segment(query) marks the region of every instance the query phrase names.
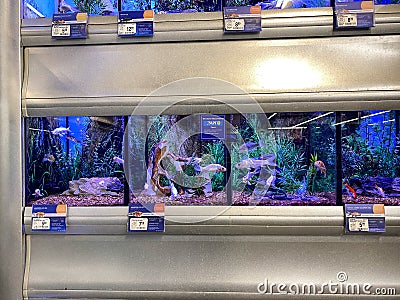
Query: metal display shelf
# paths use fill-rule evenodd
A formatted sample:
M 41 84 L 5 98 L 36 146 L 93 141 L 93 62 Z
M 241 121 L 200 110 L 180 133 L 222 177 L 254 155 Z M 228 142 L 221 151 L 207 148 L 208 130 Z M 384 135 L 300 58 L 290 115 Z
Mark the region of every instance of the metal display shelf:
M 353 30 L 333 30 L 333 24 L 334 16 L 332 7 L 323 8 L 291 9 L 262 11 L 262 32 L 246 34 L 224 34 L 222 12 L 183 14 L 171 14 L 155 15 L 153 37 L 126 38 L 117 38 L 117 17 L 90 17 L 88 23 L 88 38 L 72 40 L 51 40 L 51 19 L 23 19 L 21 26 L 22 45 L 26 47 L 33 46 L 58 45 L 73 45 L 106 44 L 127 43 L 125 44 L 160 42 L 229 40 L 244 39 L 265 39 L 288 38 L 369 35 L 394 34 L 400 33 L 400 5 L 377 5 L 375 9 L 375 27 L 369 29 Z
M 165 211 L 166 227 L 165 234 L 174 235 L 178 234 L 209 235 L 296 235 L 300 236 L 309 235 L 341 236 L 344 232 L 344 218 L 343 207 L 339 206 L 310 207 L 298 207 L 294 206 L 284 207 L 240 207 L 236 206 L 230 207 L 219 206 L 209 207 L 185 207 L 167 206 Z M 126 234 L 128 217 L 127 218 L 128 207 L 68 207 L 69 215 L 67 220 L 68 228 L 67 232 L 53 233 L 54 234 Z M 386 223 L 387 229 L 385 235 L 395 235 L 400 236 L 400 210 L 396 207 L 386 207 Z M 31 207 L 25 208 L 24 224 L 26 234 L 44 234 L 31 231 Z

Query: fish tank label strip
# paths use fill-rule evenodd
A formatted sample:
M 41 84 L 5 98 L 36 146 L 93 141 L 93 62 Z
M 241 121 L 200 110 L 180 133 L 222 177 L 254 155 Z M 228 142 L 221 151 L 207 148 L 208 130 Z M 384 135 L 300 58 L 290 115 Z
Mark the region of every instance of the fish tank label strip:
M 154 18 L 154 10 L 142 10 L 140 11 L 123 11 L 119 12 L 118 23 L 118 37 L 147 36 L 153 36 L 154 32 L 153 28 Z
M 129 217 L 128 226 L 128 232 L 165 232 L 165 218 L 164 220 L 165 205 L 162 203 L 153 203 L 145 204 L 139 203 L 129 204 L 129 208 L 128 219 Z
M 63 204 L 59 204 L 57 205 L 33 205 L 32 210 L 32 231 L 51 232 L 66 232 L 67 205 Z
M 346 232 L 349 233 L 357 232 L 368 233 L 382 233 L 386 231 L 385 221 L 384 204 L 345 204 L 346 228 Z
M 261 6 L 243 6 L 241 7 L 225 7 L 223 12 L 224 24 L 224 32 L 259 32 L 262 30 L 261 23 Z
M 374 1 L 357 1 L 349 0 L 351 1 L 335 0 L 335 14 L 336 18 L 335 27 L 338 28 L 369 28 L 374 26 Z
M 218 139 L 222 140 L 225 139 L 226 135 L 226 131 L 225 120 L 223 116 L 211 115 L 201 115 L 201 139 L 204 140 L 213 140 Z
M 64 39 L 87 38 L 87 22 L 88 18 L 87 13 L 80 13 L 76 12 L 74 13 L 70 13 L 54 14 L 52 20 L 52 31 L 51 31 L 53 39 Z

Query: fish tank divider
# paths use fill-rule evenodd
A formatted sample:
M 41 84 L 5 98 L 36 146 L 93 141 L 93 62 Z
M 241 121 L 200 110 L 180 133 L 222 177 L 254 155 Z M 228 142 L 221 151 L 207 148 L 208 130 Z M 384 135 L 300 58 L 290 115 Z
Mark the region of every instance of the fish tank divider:
M 342 193 L 342 180 L 343 182 L 342 173 L 342 129 L 340 125 L 335 127 L 335 132 L 336 130 L 335 136 L 336 165 L 336 205 L 338 206 L 342 206 L 343 204 Z M 336 112 L 335 115 L 336 124 L 341 122 L 341 112 Z

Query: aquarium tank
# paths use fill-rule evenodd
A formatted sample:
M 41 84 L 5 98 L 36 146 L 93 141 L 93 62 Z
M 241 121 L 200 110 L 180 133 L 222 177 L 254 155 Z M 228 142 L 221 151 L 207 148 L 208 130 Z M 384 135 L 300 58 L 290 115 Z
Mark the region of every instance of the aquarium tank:
M 90 16 L 101 16 L 112 15 L 117 14 L 118 10 L 118 0 L 23 0 L 22 4 L 23 8 L 23 18 L 50 18 L 56 13 L 64 13 L 81 12 L 86 13 Z
M 63 203 L 73 206 L 112 205 L 124 205 L 124 189 L 125 179 L 122 161 L 124 122 L 124 117 L 94 117 L 70 116 L 68 117 L 44 117 L 38 118 L 34 117 L 25 119 L 26 142 L 26 155 L 25 159 L 26 171 L 26 188 L 25 192 L 27 205 L 38 204 L 54 204 Z
M 386 205 L 400 205 L 400 128 L 399 111 L 384 110 L 386 111 L 370 111 L 350 112 L 342 113 L 338 125 L 341 126 L 342 136 L 342 166 L 343 188 L 343 203 L 382 203 Z
M 263 205 L 271 206 L 310 205 L 334 205 L 344 203 L 383 203 L 387 205 L 399 205 L 400 193 L 400 161 L 399 111 L 388 111 L 275 113 L 212 115 L 214 114 L 169 115 L 95 116 L 33 117 L 25 118 L 25 191 L 26 205 L 63 203 L 73 206 L 127 205 L 132 202 L 151 203 L 164 203 L 168 205 Z

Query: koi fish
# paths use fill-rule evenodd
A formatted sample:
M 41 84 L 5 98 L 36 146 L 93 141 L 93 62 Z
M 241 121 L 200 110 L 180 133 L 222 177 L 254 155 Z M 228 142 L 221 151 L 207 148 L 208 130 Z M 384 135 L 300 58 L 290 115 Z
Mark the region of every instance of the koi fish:
M 375 183 L 375 187 L 377 190 L 379 195 L 383 198 L 385 197 L 385 193 L 383 189 L 376 184 Z
M 53 163 L 55 161 L 55 157 L 51 154 L 46 154 L 42 161 L 42 162 L 46 162 Z
M 238 169 L 255 169 L 259 167 L 263 167 L 267 166 L 271 167 L 275 167 L 277 166 L 276 161 L 276 156 L 273 154 L 265 154 L 260 157 L 256 158 L 249 158 L 241 161 L 234 166 Z
M 69 133 L 71 133 L 71 129 L 70 131 L 69 126 L 68 128 L 62 127 L 58 127 L 51 131 L 52 134 L 60 136 L 63 136 Z
M 102 12 L 102 15 L 110 15 L 114 10 L 113 4 L 112 4 L 110 0 L 106 0 L 102 1 L 106 4 L 106 6 Z
M 33 195 L 32 193 L 33 196 L 38 197 L 42 197 L 45 195 L 41 194 L 41 190 L 39 189 L 35 189 L 35 191 Z
M 318 160 L 314 162 L 314 166 L 315 166 L 317 170 L 324 174 L 325 179 L 326 177 L 326 171 L 327 171 L 325 166 L 323 162 L 320 160 Z
M 73 7 L 65 2 L 65 0 L 61 0 L 59 4 L 59 11 L 64 13 L 71 12 L 76 12 L 80 10 L 78 9 L 74 7 Z
M 357 195 L 355 190 L 349 185 L 347 181 L 344 181 L 344 185 L 348 194 L 352 197 L 352 198 L 357 199 Z
M 247 151 L 251 151 L 259 147 L 264 146 L 259 142 L 253 142 L 251 141 L 244 144 L 239 147 L 239 152 L 242 153 Z
M 121 158 L 115 156 L 115 158 L 114 156 L 112 160 L 114 161 L 113 162 L 120 164 L 124 164 L 124 160 Z
M 76 143 L 81 144 L 82 144 L 82 142 L 75 138 L 75 137 L 67 135 L 66 138 Z

